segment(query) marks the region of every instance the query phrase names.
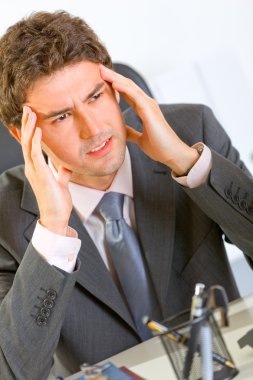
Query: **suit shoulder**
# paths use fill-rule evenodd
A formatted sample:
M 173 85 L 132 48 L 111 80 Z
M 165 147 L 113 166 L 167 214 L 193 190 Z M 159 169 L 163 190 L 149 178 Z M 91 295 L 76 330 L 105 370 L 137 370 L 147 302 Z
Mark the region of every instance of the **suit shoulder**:
M 0 175 L 0 203 L 4 200 L 5 196 L 8 197 L 12 192 L 16 192 L 22 190 L 24 183 L 25 178 L 24 171 L 24 165 L 20 165 L 18 166 L 10 169 L 4 172 Z
M 213 113 L 208 106 L 201 104 L 158 104 L 163 114 L 167 121 L 172 123 L 172 127 L 179 125 L 179 127 L 187 123 L 188 125 L 192 123 L 195 125 L 197 124 L 202 125 L 203 121 L 203 115 L 207 113 L 208 114 Z M 129 107 L 123 114 L 125 120 L 127 124 L 140 131 L 142 130 L 141 121 L 132 107 Z
M 194 144 L 199 141 L 205 142 L 205 128 L 204 124 L 205 124 L 206 115 L 213 112 L 206 106 L 201 104 L 160 104 L 160 108 L 166 120 L 174 131 L 177 133 L 180 138 L 190 146 Z
M 209 107 L 203 104 L 202 104 L 201 104 L 181 103 L 183 104 L 159 104 L 161 110 L 165 116 L 168 115 L 178 115 L 183 117 L 184 115 L 189 116 L 189 115 L 193 117 L 202 117 L 203 113 L 210 111 L 211 111 Z

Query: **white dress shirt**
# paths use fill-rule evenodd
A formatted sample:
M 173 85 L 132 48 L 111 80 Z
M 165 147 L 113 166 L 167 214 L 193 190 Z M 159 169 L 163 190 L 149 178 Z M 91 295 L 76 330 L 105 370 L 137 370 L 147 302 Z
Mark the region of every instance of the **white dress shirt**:
M 110 264 L 110 258 L 106 251 L 104 236 L 104 222 L 100 217 L 93 213 L 95 209 L 105 193 L 111 191 L 119 192 L 124 194 L 123 216 L 128 224 L 135 230 L 136 226 L 135 221 L 131 164 L 131 158 L 127 149 L 124 162 L 118 171 L 109 189 L 102 191 L 93 189 L 70 182 L 69 188 L 72 198 L 74 208 L 97 248 L 105 264 L 114 277 L 113 268 Z M 38 222 L 35 229 L 32 239 L 32 243 L 35 248 L 50 264 L 60 268 L 69 273 L 73 272 L 76 262 L 77 256 L 81 246 L 81 242 L 74 230 L 69 227 L 67 236 L 58 235 L 48 230 Z M 204 149 L 198 160 L 191 169 L 187 176 L 181 177 L 177 177 L 172 173 L 172 178 L 185 187 L 194 188 L 202 185 L 207 178 L 211 168 L 211 153 L 210 149 L 200 142 L 192 146 L 203 145 Z M 49 162 L 54 175 L 57 176 L 57 172 Z

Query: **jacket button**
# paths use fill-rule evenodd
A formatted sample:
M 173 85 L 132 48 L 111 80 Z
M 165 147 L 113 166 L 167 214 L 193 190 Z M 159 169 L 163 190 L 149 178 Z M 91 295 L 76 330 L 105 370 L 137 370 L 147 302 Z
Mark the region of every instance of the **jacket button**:
M 45 307 L 50 309 L 54 307 L 54 301 L 48 298 L 45 298 L 43 301 L 43 303 Z
M 48 325 L 47 324 L 47 318 L 41 315 L 38 315 L 36 319 L 36 322 L 38 326 Z
M 225 188 L 224 191 L 225 195 L 227 198 L 231 198 L 232 195 L 231 188 Z
M 239 190 L 237 190 L 235 194 L 231 196 L 231 199 L 233 203 L 238 205 L 240 201 L 239 192 Z
M 48 289 L 46 293 L 49 299 L 50 298 L 51 300 L 55 300 L 57 297 L 57 293 L 56 291 L 52 289 Z
M 251 205 L 246 207 L 246 212 L 250 215 L 252 215 L 253 213 L 253 202 Z
M 49 317 L 51 312 L 49 308 L 43 307 L 40 309 L 40 314 L 45 317 L 47 318 Z
M 241 199 L 238 204 L 240 209 L 243 210 L 245 210 L 247 206 L 247 203 L 245 199 Z
M 232 194 L 231 199 L 234 204 L 238 204 L 239 202 L 239 197 L 236 193 L 235 195 L 233 195 Z

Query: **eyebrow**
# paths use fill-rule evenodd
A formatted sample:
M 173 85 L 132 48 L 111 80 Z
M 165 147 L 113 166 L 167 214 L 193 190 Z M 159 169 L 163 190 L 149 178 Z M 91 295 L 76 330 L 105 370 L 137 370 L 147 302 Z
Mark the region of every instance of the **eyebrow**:
M 70 110 L 69 106 L 68 108 L 60 109 L 61 110 L 50 111 L 49 113 L 45 114 L 43 114 L 43 119 L 48 119 L 65 113 L 69 111 Z M 97 84 L 91 92 L 87 95 L 83 101 L 84 102 L 85 102 L 95 95 L 105 84 L 105 82 L 101 82 Z

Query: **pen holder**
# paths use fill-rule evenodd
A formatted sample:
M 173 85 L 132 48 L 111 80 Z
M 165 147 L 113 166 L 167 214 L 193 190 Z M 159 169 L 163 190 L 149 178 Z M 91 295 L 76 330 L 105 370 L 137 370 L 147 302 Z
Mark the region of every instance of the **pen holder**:
M 187 310 L 168 319 L 163 323 L 169 330 L 165 333 L 159 334 L 163 345 L 172 365 L 178 380 L 186 379 L 193 380 L 204 379 L 221 380 L 225 379 L 228 380 L 234 378 L 238 373 L 233 361 L 224 341 L 217 323 L 210 309 L 200 317 L 190 321 L 190 311 Z M 205 331 L 207 325 L 209 332 Z

